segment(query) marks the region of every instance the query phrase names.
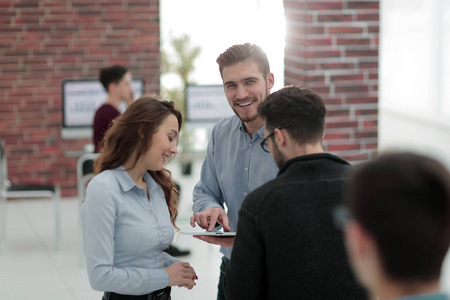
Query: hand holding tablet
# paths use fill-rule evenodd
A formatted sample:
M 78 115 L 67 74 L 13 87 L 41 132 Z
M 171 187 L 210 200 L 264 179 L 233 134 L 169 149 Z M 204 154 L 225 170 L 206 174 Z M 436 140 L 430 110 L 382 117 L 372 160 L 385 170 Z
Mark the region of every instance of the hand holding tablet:
M 234 237 L 236 234 L 236 232 L 224 232 L 220 231 L 210 232 L 206 231 L 204 232 L 186 231 L 187 232 L 182 232 L 180 233 L 185 235 L 202 236 L 206 236 L 225 237 Z
M 211 244 L 219 245 L 223 247 L 232 247 L 233 245 L 236 232 L 224 232 L 220 231 L 210 232 L 205 231 L 207 232 L 180 232 L 183 234 L 188 235 L 192 235 L 196 238 Z

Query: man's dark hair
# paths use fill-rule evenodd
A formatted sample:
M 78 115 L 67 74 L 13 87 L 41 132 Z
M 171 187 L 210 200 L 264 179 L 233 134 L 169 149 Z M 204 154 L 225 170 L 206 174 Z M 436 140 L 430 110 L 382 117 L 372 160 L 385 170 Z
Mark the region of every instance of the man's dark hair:
M 259 46 L 249 43 L 234 45 L 229 48 L 218 57 L 216 61 L 218 63 L 221 76 L 224 67 L 230 66 L 236 63 L 245 61 L 249 60 L 253 60 L 258 66 L 259 70 L 262 74 L 264 79 L 267 79 L 267 76 L 270 72 L 270 66 L 266 55 Z
M 316 93 L 310 89 L 304 87 L 294 86 L 289 86 L 271 94 L 259 105 L 258 110 L 259 115 L 265 120 L 267 129 L 271 130 L 283 126 L 288 126 L 286 129 L 292 138 L 300 144 L 311 143 L 315 143 L 321 141 L 325 130 L 325 123 L 326 107 L 321 97 Z
M 121 66 L 116 65 L 111 67 L 103 68 L 101 69 L 99 75 L 99 79 L 106 91 L 108 92 L 108 88 L 111 82 L 112 83 L 118 83 L 128 71 L 126 68 Z
M 424 156 L 412 153 L 388 153 L 357 167 L 350 178 L 347 197 L 349 209 L 353 216 L 364 229 L 373 236 L 378 247 L 383 268 L 392 279 L 404 281 L 420 281 L 424 282 L 439 279 L 444 258 L 449 248 L 450 242 L 450 175 L 444 166 L 435 160 Z

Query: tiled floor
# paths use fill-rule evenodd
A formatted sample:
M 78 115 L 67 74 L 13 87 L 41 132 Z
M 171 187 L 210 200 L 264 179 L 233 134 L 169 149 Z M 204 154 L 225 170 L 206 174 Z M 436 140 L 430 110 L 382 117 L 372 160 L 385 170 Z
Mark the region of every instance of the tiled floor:
M 53 251 L 53 207 L 50 200 L 17 200 L 8 202 L 7 213 L 8 221 L 6 241 L 0 246 L 0 300 L 27 300 L 31 299 L 54 300 L 76 299 L 83 300 L 101 300 L 101 293 L 92 290 L 88 282 L 85 268 L 81 262 L 78 249 L 79 243 L 78 201 L 74 198 L 62 199 L 61 205 L 62 221 L 62 243 L 59 252 Z M 172 293 L 174 300 L 181 299 L 215 299 L 217 288 L 220 260 L 221 256 L 217 246 L 206 244 L 190 236 L 179 235 L 174 244 L 183 249 L 191 249 L 191 255 L 181 258 L 189 262 L 197 272 L 199 279 L 195 288 L 191 290 L 183 288 L 174 287 Z M 181 230 L 189 230 L 188 218 L 180 216 L 178 224 Z
M 62 240 L 61 247 L 58 252 L 53 252 L 53 207 L 50 200 L 21 200 L 9 201 L 7 205 L 7 240 L 0 244 L 0 300 L 101 300 L 101 293 L 92 290 L 88 282 L 86 271 L 82 262 L 84 258 L 80 256 L 79 245 L 79 227 L 78 200 L 74 198 L 65 198 L 61 202 Z M 191 255 L 182 258 L 193 266 L 199 278 L 197 286 L 190 290 L 176 287 L 172 288 L 172 299 L 177 300 L 199 299 L 204 300 L 215 299 L 216 295 L 221 255 L 218 250 L 218 246 L 206 244 L 190 236 L 176 235 L 174 244 L 181 248 L 191 250 Z M 181 176 L 179 165 L 169 165 L 174 177 L 182 186 L 182 196 L 177 223 L 181 230 L 192 230 L 189 224 L 189 218 L 191 214 L 191 193 L 200 169 L 200 162 L 196 162 L 193 167 L 193 176 Z M 446 261 L 443 272 L 442 285 L 445 290 L 450 292 L 450 255 Z
M 77 198 L 64 198 L 61 202 L 62 242 L 59 252 L 53 251 L 54 222 L 53 213 L 53 206 L 51 200 L 18 200 L 8 201 L 7 208 L 7 240 L 0 244 L 0 300 L 28 300 L 32 299 L 53 300 L 100 300 L 102 293 L 93 291 L 89 284 L 84 263 L 84 256 L 80 257 L 79 244 L 80 227 Z M 199 278 L 195 287 L 191 290 L 176 287 L 172 288 L 172 299 L 198 299 L 207 300 L 216 298 L 220 263 L 222 256 L 219 251 L 219 246 L 207 244 L 190 236 L 175 234 L 174 244 L 180 248 L 191 250 L 191 254 L 180 259 L 187 261 L 194 267 Z M 175 179 L 181 186 L 182 195 L 179 206 L 179 215 L 177 219 L 177 225 L 181 231 L 193 231 L 188 221 L 192 213 L 192 189 L 199 177 L 202 156 L 194 162 L 191 176 L 182 176 L 180 166 L 176 161 L 168 165 Z

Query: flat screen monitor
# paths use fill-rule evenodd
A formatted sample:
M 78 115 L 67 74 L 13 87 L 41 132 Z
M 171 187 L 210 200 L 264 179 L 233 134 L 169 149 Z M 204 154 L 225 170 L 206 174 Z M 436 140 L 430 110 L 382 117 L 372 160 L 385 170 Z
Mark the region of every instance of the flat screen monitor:
M 188 85 L 186 88 L 186 120 L 189 121 L 216 122 L 222 118 L 233 115 L 234 113 L 230 107 L 224 91 L 223 85 Z
M 96 79 L 85 79 L 77 80 L 71 79 L 62 81 L 62 127 L 61 134 L 63 138 L 88 138 L 92 137 L 92 125 L 95 113 L 97 109 L 107 98 L 107 94 L 101 83 Z M 134 78 L 132 82 L 132 86 L 135 99 L 139 98 L 144 92 L 144 80 L 140 78 Z M 127 108 L 124 103 L 119 109 L 123 111 Z

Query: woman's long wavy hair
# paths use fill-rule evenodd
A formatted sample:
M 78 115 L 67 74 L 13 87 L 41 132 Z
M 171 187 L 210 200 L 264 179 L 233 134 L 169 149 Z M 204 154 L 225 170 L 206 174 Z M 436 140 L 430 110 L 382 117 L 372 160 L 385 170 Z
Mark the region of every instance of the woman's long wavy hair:
M 161 100 L 156 94 L 146 94 L 141 97 L 132 103 L 121 116 L 116 119 L 111 127 L 107 132 L 102 142 L 102 153 L 94 162 L 95 173 L 97 174 L 103 171 L 117 168 L 131 162 L 131 168 L 134 168 L 141 157 L 146 154 L 147 150 L 151 147 L 153 134 L 157 132 L 162 122 L 172 113 L 178 120 L 178 130 L 180 130 L 182 125 L 182 116 L 179 110 L 174 107 L 174 102 Z M 176 201 L 177 203 L 179 191 L 176 190 L 169 170 L 164 168 L 160 171 L 147 171 L 152 177 L 162 188 L 164 192 L 172 223 L 175 227 L 175 220 L 177 216 Z

